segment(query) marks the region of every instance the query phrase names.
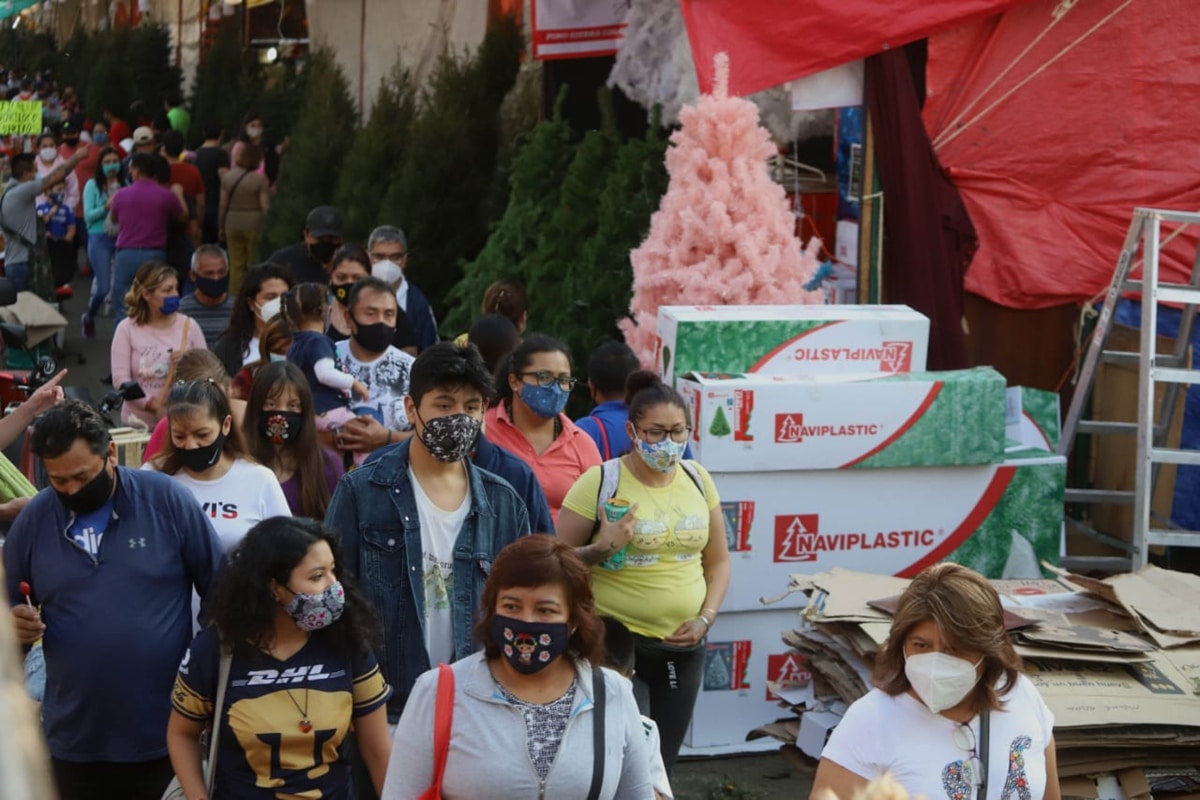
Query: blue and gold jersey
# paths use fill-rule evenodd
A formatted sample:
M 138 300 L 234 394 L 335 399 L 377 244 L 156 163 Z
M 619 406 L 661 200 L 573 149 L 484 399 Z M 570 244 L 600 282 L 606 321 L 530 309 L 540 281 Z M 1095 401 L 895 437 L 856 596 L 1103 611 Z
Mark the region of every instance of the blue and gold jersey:
M 243 800 L 349 800 L 350 764 L 339 754 L 352 720 L 382 707 L 391 694 L 372 653 L 351 656 L 337 652 L 318 632 L 294 655 L 283 662 L 261 652 L 236 652 L 231 662 L 230 677 L 220 717 L 220 735 L 214 796 Z M 217 634 L 211 627 L 197 634 L 180 666 L 172 697 L 174 709 L 189 719 L 207 723 L 214 715 L 220 657 Z

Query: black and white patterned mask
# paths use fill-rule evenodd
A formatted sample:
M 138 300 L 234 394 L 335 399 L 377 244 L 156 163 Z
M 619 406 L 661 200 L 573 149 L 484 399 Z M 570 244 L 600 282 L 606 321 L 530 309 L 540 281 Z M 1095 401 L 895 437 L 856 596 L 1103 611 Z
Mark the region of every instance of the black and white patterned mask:
M 458 413 L 433 418 L 426 422 L 417 415 L 424 428 L 420 435 L 421 442 L 434 458 L 445 463 L 453 463 L 466 459 L 477 441 L 481 429 L 482 421 L 466 413 Z

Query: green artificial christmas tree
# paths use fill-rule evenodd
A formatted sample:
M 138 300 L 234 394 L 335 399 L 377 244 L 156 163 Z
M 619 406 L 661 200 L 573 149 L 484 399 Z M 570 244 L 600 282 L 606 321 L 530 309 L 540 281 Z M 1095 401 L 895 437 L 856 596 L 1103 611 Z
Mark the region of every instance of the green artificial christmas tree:
M 602 294 L 611 294 L 615 287 L 602 275 L 590 275 L 579 281 L 584 269 L 580 257 L 580 244 L 596 237 L 601 193 L 596 188 L 604 185 L 620 143 L 613 118 L 611 91 L 603 87 L 598 93 L 602 124 L 601 129 L 589 131 L 577 147 L 574 156 L 561 181 L 561 190 L 556 204 L 552 207 L 549 221 L 539 234 L 537 250 L 525 265 L 525 286 L 537 288 L 529 293 L 530 302 L 529 315 L 543 330 L 552 331 L 565 340 L 578 362 L 584 362 L 593 344 L 586 317 L 593 299 Z M 611 318 L 608 324 L 601 322 L 603 328 L 611 327 Z
M 100 55 L 95 46 L 95 37 L 82 26 L 78 26 L 58 53 L 54 68 L 56 78 L 62 88 L 71 87 L 78 93 L 86 92 L 88 84 L 88 77 L 94 66 L 94 60 Z M 5 59 L 0 62 L 5 64 L 14 63 Z
M 132 76 L 127 59 L 132 32 L 127 28 L 121 27 L 97 34 L 93 42 L 93 51 L 97 54 L 88 77 L 88 83 L 83 95 L 88 116 L 95 120 L 101 118 L 103 110 L 107 107 L 115 108 L 125 115 L 136 97 L 132 89 Z
M 393 166 L 403 160 L 416 112 L 416 94 L 408 73 L 398 62 L 389 75 L 381 82 L 369 120 L 357 135 L 338 178 L 334 204 L 342 214 L 346 240 L 365 242 L 370 232 L 381 220 L 379 212 Z
M 474 258 L 485 244 L 491 219 L 487 215 L 487 201 L 498 149 L 498 113 L 502 101 L 514 82 L 524 42 L 516 22 L 507 16 L 491 26 L 478 52 L 468 60 L 444 52 L 420 102 L 420 113 L 414 121 L 403 158 L 379 212 L 379 222 L 397 225 L 405 230 L 410 248 L 407 274 L 426 294 L 435 308 L 442 308 L 448 292 L 460 278 L 462 261 Z
M 242 116 L 251 105 L 251 99 L 257 90 L 252 79 L 252 71 L 239 29 L 231 24 L 224 24 L 218 32 L 211 47 L 203 56 L 197 71 L 190 102 L 193 121 L 189 134 L 190 146 L 198 146 L 203 138 L 203 128 L 209 121 L 221 124 L 227 138 L 232 138 L 238 131 Z
M 730 435 L 732 431 L 725 414 L 722 406 L 718 406 L 708 431 L 711 436 L 716 437 L 722 437 Z
M 493 228 L 484 248 L 472 262 L 464 266 L 462 278 L 447 296 L 443 333 L 454 335 L 468 329 L 471 323 L 479 314 L 484 290 L 494 281 L 510 277 L 528 286 L 527 262 L 536 250 L 540 233 L 548 223 L 559 201 L 563 176 L 572 160 L 576 149 L 570 127 L 560 114 L 566 91 L 565 85 L 556 99 L 553 116 L 534 127 L 528 141 L 515 157 L 511 167 L 509 201 L 502 217 Z M 531 315 L 530 326 L 536 329 L 544 324 Z M 531 296 L 537 293 L 535 287 L 529 287 Z
M 164 111 L 164 100 L 173 93 L 180 93 L 182 78 L 181 69 L 175 63 L 174 52 L 170 32 L 163 24 L 142 24 L 133 30 L 129 41 L 127 58 L 133 96 L 145 103 L 151 118 Z
M 328 48 L 320 48 L 312 56 L 309 67 L 308 83 L 286 163 L 283 167 L 265 222 L 260 254 L 267 255 L 300 237 L 308 213 L 313 207 L 328 203 L 333 198 L 338 172 L 353 143 L 357 113 L 347 82 Z

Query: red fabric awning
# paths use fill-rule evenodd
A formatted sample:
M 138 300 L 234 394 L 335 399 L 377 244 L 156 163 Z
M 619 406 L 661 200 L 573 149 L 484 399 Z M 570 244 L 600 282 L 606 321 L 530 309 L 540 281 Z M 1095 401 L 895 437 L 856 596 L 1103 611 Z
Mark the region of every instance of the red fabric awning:
M 680 0 L 702 92 L 711 91 L 713 59 L 717 52 L 727 51 L 731 60 L 730 94 L 742 96 L 917 40 L 964 20 L 994 14 L 1018 4 L 1023 0 L 924 0 L 904 4 L 904 11 L 898 11 L 894 0 Z

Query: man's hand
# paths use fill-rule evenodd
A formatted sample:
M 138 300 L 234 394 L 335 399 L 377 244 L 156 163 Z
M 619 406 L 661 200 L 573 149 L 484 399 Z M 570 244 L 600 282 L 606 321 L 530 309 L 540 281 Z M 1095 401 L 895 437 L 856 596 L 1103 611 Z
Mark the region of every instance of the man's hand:
M 18 515 L 31 500 L 29 497 L 16 497 L 8 501 L 0 503 L 0 520 L 10 521 L 15 519 Z
M 386 444 L 388 437 L 388 429 L 372 416 L 359 416 L 345 424 L 337 438 L 338 448 L 353 452 L 371 452 Z
M 18 641 L 23 645 L 30 645 L 37 641 L 44 633 L 46 627 L 40 618 L 40 614 L 34 609 L 25 604 L 21 604 L 13 607 L 12 611 L 14 620 L 14 627 Z
M 31 394 L 24 404 L 28 406 L 33 417 L 50 407 L 64 400 L 64 391 L 59 384 L 68 372 L 64 369 L 60 371 L 46 383 Z

